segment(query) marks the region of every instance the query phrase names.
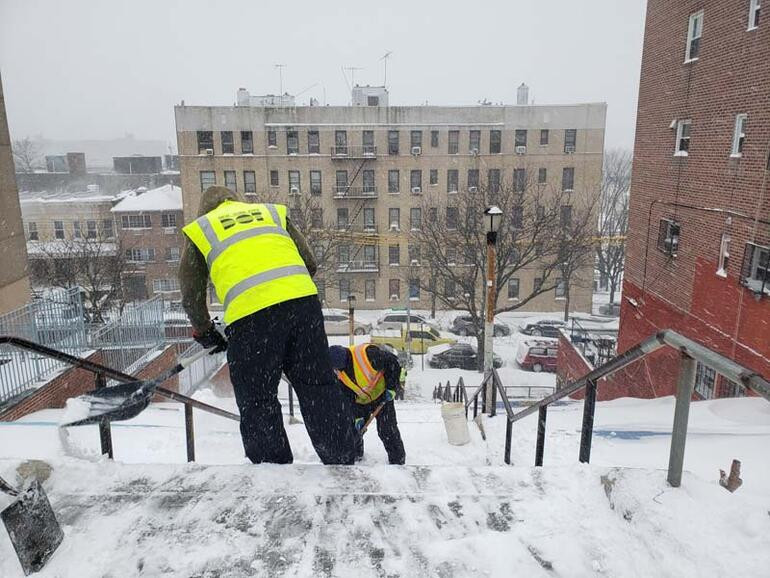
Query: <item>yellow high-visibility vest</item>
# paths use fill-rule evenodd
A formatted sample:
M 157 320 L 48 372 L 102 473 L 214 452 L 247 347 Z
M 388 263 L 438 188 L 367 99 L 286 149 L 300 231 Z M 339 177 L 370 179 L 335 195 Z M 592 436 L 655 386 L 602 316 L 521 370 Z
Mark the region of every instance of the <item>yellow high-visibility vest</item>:
M 183 232 L 200 251 L 206 260 L 211 280 L 219 300 L 225 307 L 224 323 L 230 324 L 257 311 L 279 303 L 298 298 L 317 294 L 317 289 L 294 242 L 286 229 L 287 206 L 276 204 L 253 204 L 226 200 L 215 209 L 184 227 Z
M 367 356 L 366 351 L 370 344 L 362 344 L 349 347 L 352 355 L 355 380 L 352 380 L 344 371 L 336 370 L 336 374 L 341 381 L 356 394 L 356 403 L 361 404 L 368 404 L 378 399 L 384 393 L 386 386 L 385 378 L 382 371 L 376 371 L 372 366 Z

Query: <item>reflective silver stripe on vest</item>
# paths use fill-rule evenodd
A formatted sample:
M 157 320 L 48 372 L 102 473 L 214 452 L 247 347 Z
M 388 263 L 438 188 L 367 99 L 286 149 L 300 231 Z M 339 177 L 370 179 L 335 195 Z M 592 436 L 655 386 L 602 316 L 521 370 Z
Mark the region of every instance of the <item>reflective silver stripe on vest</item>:
M 270 213 L 272 218 L 274 222 L 278 228 L 283 229 L 279 214 L 274 204 L 267 204 L 265 205 Z
M 199 222 L 205 236 L 211 247 L 211 249 L 206 257 L 207 264 L 210 270 L 214 260 L 222 254 L 225 250 L 241 240 L 265 234 L 275 234 L 290 237 L 287 231 L 281 227 L 267 226 L 256 227 L 239 232 L 221 241 L 217 237 L 214 231 L 208 216 L 204 216 Z
M 231 302 L 246 291 L 261 284 L 281 278 L 296 275 L 309 275 L 307 268 L 302 265 L 292 265 L 272 269 L 249 277 L 237 283 L 228 290 L 224 300 L 225 311 Z

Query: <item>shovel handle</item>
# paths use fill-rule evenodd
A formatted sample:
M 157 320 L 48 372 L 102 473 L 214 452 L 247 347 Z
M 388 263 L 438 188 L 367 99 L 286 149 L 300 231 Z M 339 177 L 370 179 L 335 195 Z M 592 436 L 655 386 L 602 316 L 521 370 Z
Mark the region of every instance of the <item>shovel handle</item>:
M 188 367 L 195 362 L 209 354 L 213 351 L 213 347 L 209 349 L 204 349 L 186 358 L 179 359 L 178 363 L 183 369 Z
M 1 491 L 12 496 L 17 496 L 21 493 L 18 490 L 9 484 L 2 478 L 0 476 L 0 491 Z

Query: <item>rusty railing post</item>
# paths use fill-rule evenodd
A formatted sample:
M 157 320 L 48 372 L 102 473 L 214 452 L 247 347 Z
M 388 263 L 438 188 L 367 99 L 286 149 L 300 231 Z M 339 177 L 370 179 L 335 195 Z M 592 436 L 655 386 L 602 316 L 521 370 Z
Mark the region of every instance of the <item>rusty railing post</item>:
M 110 460 L 114 458 L 112 441 L 111 436 L 111 429 L 110 422 L 103 418 L 99 423 L 99 430 L 101 453 L 103 455 L 107 455 Z M 96 373 L 95 378 L 95 388 L 98 390 L 107 387 L 106 378 L 103 373 Z
M 674 420 L 672 432 L 669 463 L 667 480 L 672 487 L 679 487 L 681 483 L 690 404 L 694 386 L 697 362 L 687 354 L 681 352 L 680 371 L 677 386 Z
M 512 434 L 512 421 L 506 417 L 506 433 L 505 444 L 504 459 L 505 463 L 509 465 L 511 464 L 511 460 L 510 456 L 511 452 Z
M 543 464 L 544 447 L 545 443 L 546 423 L 548 406 L 546 405 L 539 408 L 536 449 L 535 464 L 536 467 L 541 467 Z
M 579 460 L 582 463 L 589 463 L 591 451 L 597 389 L 597 382 L 589 380 L 586 385 L 584 403 L 580 445 Z
M 195 462 L 195 441 L 194 434 L 193 411 L 193 407 L 188 404 L 184 404 L 185 424 L 187 459 L 188 462 Z

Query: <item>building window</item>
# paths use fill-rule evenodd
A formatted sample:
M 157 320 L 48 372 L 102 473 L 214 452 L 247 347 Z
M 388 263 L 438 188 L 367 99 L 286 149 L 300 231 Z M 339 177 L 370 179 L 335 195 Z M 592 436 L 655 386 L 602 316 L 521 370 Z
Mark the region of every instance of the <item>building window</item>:
M 347 192 L 348 186 L 348 175 L 346 170 L 337 170 L 335 174 L 336 192 L 343 194 Z
M 448 154 L 458 154 L 459 150 L 459 130 L 449 130 L 448 133 Z
M 524 211 L 522 206 L 515 206 L 512 208 L 511 219 L 511 227 L 515 229 L 523 229 L 523 217 Z
M 469 130 L 469 151 L 473 154 L 479 154 L 480 150 L 480 140 L 481 134 L 480 130 Z
M 515 129 L 515 146 L 518 147 L 522 146 L 525 147 L 527 146 L 527 130 L 523 129 Z
M 389 279 L 389 296 L 391 300 L 400 300 L 400 279 Z
M 758 27 L 760 22 L 760 10 L 761 0 L 750 0 L 749 21 L 748 26 L 748 30 L 752 30 Z
M 153 279 L 152 283 L 153 285 L 153 292 L 156 293 L 174 292 L 179 290 L 179 280 L 176 278 L 163 278 L 159 279 Z
M 323 209 L 319 208 L 311 208 L 311 229 L 318 230 L 323 228 Z
M 538 183 L 541 184 L 545 184 L 547 180 L 547 169 L 545 168 L 539 168 L 538 171 Z
M 547 129 L 541 129 L 540 132 L 540 144 L 541 146 L 545 146 L 549 144 L 549 130 Z
M 469 169 L 467 175 L 467 185 L 470 192 L 474 191 L 478 189 L 479 183 L 479 169 Z
M 420 288 L 419 279 L 415 278 L 411 278 L 409 281 L 409 299 L 415 301 L 420 299 Z
M 576 145 L 577 129 L 565 129 L 564 136 L 564 153 L 574 153 L 576 150 Z
M 198 153 L 201 154 L 207 154 L 209 150 L 213 151 L 214 147 L 213 140 L 213 131 L 197 131 Z
M 422 212 L 420 207 L 414 207 L 410 209 L 410 226 L 412 230 L 420 230 L 422 225 Z
M 337 246 L 337 258 L 338 266 L 345 266 L 349 264 L 351 260 L 350 255 L 350 245 L 346 244 Z
M 691 133 L 691 120 L 679 120 L 677 123 L 677 130 L 676 139 L 675 156 L 688 156 L 689 152 Z
M 731 239 L 729 234 L 725 233 L 721 237 L 718 267 L 716 274 L 726 278 L 729 264 L 730 243 Z
M 256 193 L 256 180 L 255 171 L 243 171 L 244 185 L 244 189 L 245 193 Z
M 447 172 L 447 192 L 451 193 L 458 192 L 459 186 L 459 173 L 457 169 L 449 169 Z
M 541 291 L 543 284 L 544 279 L 540 276 L 538 276 L 533 279 L 533 293 L 537 293 Z
M 572 225 L 572 205 L 562 205 L 560 208 L 560 227 L 568 227 Z
M 365 282 L 365 301 L 375 301 L 376 297 L 376 283 L 374 279 L 366 279 Z
M 555 298 L 565 298 L 566 294 L 566 284 L 564 280 L 560 278 L 556 278 L 555 294 Z
M 365 231 L 376 231 L 375 216 L 375 207 L 365 207 L 363 210 L 363 226 Z
M 65 237 L 63 221 L 54 221 L 54 235 L 55 239 L 64 239 Z
M 399 132 L 396 130 L 388 130 L 388 155 L 399 155 Z
M 446 259 L 448 265 L 455 265 L 457 261 L 457 251 L 456 247 L 447 247 L 446 252 Z
M 458 207 L 446 207 L 446 217 L 447 229 L 452 230 L 456 230 L 458 225 Z
M 103 229 L 102 232 L 105 239 L 110 239 L 114 238 L 114 225 L 112 219 L 104 219 L 102 225 Z
M 347 132 L 344 130 L 335 130 L 335 155 L 348 155 L 348 149 Z
M 400 208 L 389 208 L 389 228 L 396 231 L 400 230 Z
M 699 362 L 698 361 L 696 368 L 695 386 L 694 388 L 696 393 L 703 399 L 710 399 L 714 398 L 715 392 L 716 373 L 713 369 Z
M 82 237 L 80 222 L 76 220 L 77 221 L 73 221 L 73 237 L 76 239 L 81 239 Z
M 575 171 L 574 167 L 564 167 L 562 175 L 562 191 L 569 192 L 574 190 L 574 175 Z
M 233 131 L 222 131 L 220 134 L 221 138 L 222 152 L 224 154 L 234 154 L 234 148 Z
M 399 170 L 388 170 L 388 193 L 399 193 L 399 180 L 400 182 L 399 174 Z
M 422 130 L 412 130 L 410 134 L 410 145 L 412 148 L 417 147 L 422 148 Z
M 253 135 L 252 131 L 241 131 L 241 142 L 242 154 L 253 154 Z
M 409 244 L 408 248 L 408 252 L 409 264 L 417 266 L 420 262 L 420 248 L 419 244 Z
M 307 134 L 308 138 L 308 154 L 320 154 L 320 138 L 318 130 L 309 130 Z
M 539 223 L 540 222 L 544 220 L 546 215 L 545 206 L 540 204 L 539 203 L 536 207 L 536 219 Z
M 270 185 L 275 187 L 279 186 L 279 174 L 278 170 L 271 170 L 270 173 Z
M 448 299 L 452 299 L 456 297 L 457 290 L 455 280 L 450 278 L 444 279 L 444 296 Z
M 490 146 L 489 150 L 490 154 L 497 154 L 501 153 L 501 130 L 490 130 Z
M 362 175 L 363 193 L 372 193 L 376 192 L 375 181 L 375 174 L 374 170 L 370 169 L 362 170 Z
M 366 155 L 374 155 L 375 152 L 374 131 L 370 130 L 364 130 L 362 133 L 362 137 L 363 153 Z
M 299 153 L 299 145 L 298 132 L 292 129 L 288 129 L 286 134 L 287 136 L 287 154 L 291 155 L 295 155 Z
M 152 227 L 151 216 L 146 214 L 144 215 L 121 215 L 121 225 L 123 229 L 147 229 Z
M 430 169 L 429 176 L 429 184 L 432 185 L 437 185 L 438 183 L 438 170 L 436 169 Z
M 154 248 L 134 248 L 125 250 L 125 256 L 128 261 L 133 262 L 151 262 L 155 260 L 155 252 Z
M 754 292 L 760 295 L 764 293 L 770 293 L 770 247 L 762 246 L 751 243 L 747 243 L 744 255 L 744 261 L 742 269 L 742 278 L 745 285 Z
M 216 185 L 216 173 L 213 171 L 200 171 L 201 192 L 205 192 L 209 187 Z
M 295 170 L 288 171 L 289 194 L 298 194 L 301 192 L 300 181 L 300 172 Z
M 236 171 L 224 171 L 224 181 L 225 187 L 233 191 L 237 191 L 237 186 Z
M 430 207 L 428 210 L 428 222 L 431 223 L 436 223 L 437 221 L 437 208 L 435 207 Z
M 363 245 L 363 257 L 364 263 L 367 269 L 378 269 L 377 260 L 377 249 L 376 245 Z
M 349 212 L 348 208 L 337 208 L 337 229 L 344 229 L 348 227 L 349 223 Z
M 671 257 L 677 256 L 680 239 L 680 224 L 670 219 L 661 219 L 659 225 L 659 233 L 657 243 L 658 250 Z
M 313 195 L 322 195 L 322 188 L 321 171 L 317 170 L 310 170 L 310 193 Z
M 161 215 L 162 227 L 165 228 L 176 228 L 177 224 L 176 215 L 175 213 L 164 213 Z
M 339 282 L 339 298 L 341 302 L 347 302 L 349 297 L 351 294 L 351 283 L 349 279 L 341 279 Z
M 180 247 L 167 247 L 165 253 L 165 260 L 168 262 L 178 262 L 180 259 Z
M 500 169 L 488 169 L 488 193 L 495 193 L 499 192 L 500 188 Z
M 507 298 L 510 300 L 519 300 L 520 282 L 519 278 L 509 278 L 507 286 Z
M 394 266 L 398 266 L 400 263 L 400 245 L 389 245 L 389 265 Z
M 28 240 L 33 241 L 39 241 L 39 235 L 36 222 L 28 222 Z
M 736 117 L 731 154 L 734 157 L 741 157 L 743 150 L 745 138 L 745 131 L 748 115 L 746 114 L 738 114 Z
M 431 147 L 436 149 L 439 145 L 439 131 L 437 130 L 432 130 L 431 133 Z
M 422 189 L 422 169 L 410 170 L 410 184 L 412 193 L 420 193 Z
M 690 62 L 698 59 L 699 54 L 700 42 L 702 33 L 703 19 L 704 12 L 701 9 L 701 11 L 691 14 L 689 18 L 687 41 L 685 62 Z
M 526 169 L 520 168 L 514 170 L 513 176 L 514 178 L 514 192 L 523 192 L 526 190 L 527 180 L 526 173 Z
M 270 148 L 277 148 L 277 134 L 275 130 L 268 130 L 267 134 L 268 146 Z

